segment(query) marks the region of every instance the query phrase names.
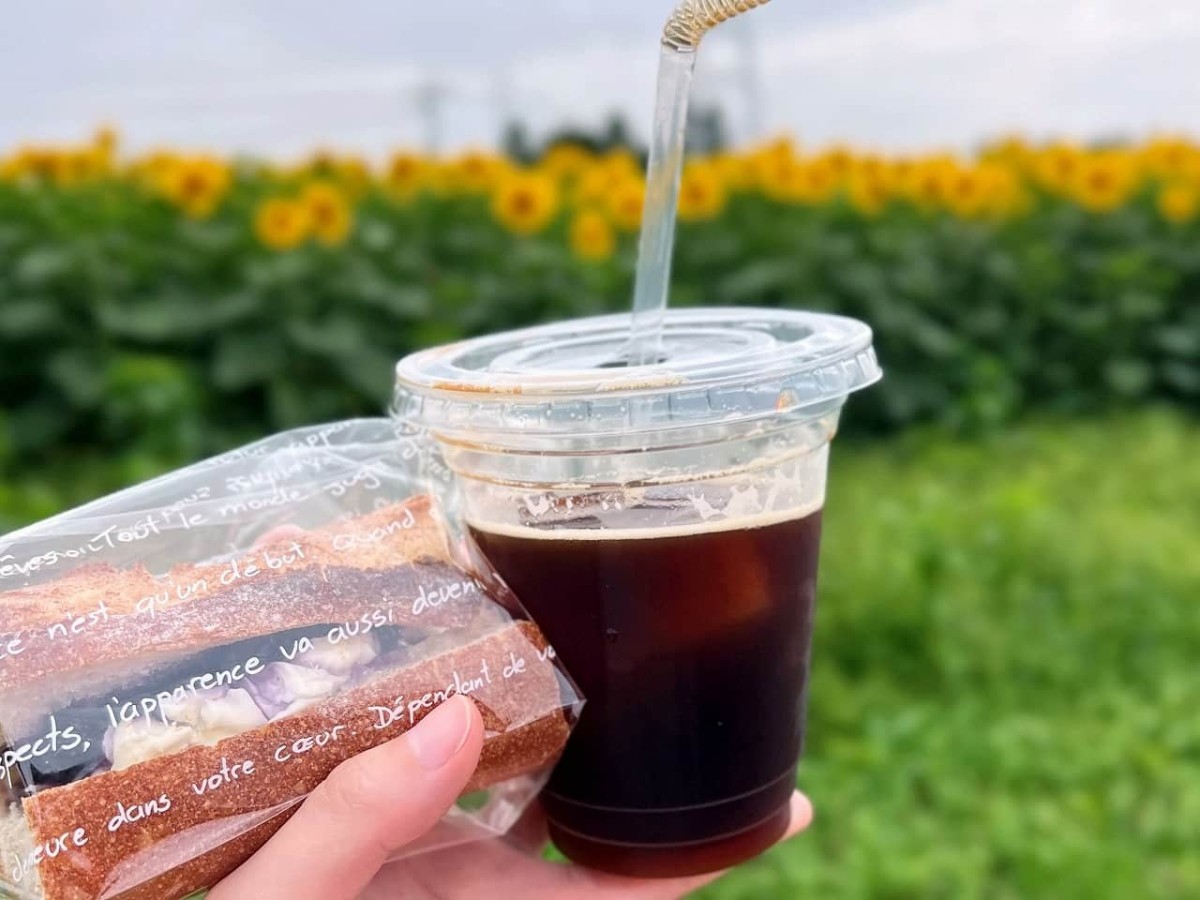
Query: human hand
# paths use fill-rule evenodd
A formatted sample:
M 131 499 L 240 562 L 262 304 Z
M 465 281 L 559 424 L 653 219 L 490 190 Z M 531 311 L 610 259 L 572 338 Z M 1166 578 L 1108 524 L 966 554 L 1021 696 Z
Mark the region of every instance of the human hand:
M 387 864 L 397 851 L 429 831 L 461 794 L 477 764 L 484 738 L 483 724 L 473 702 L 463 697 L 452 697 L 403 736 L 343 763 L 305 802 L 299 811 L 257 854 L 210 892 L 208 900 L 355 900 L 473 900 L 478 897 L 563 900 L 673 900 L 716 878 L 720 873 L 680 879 L 634 880 L 540 860 L 536 851 L 546 843 L 545 824 L 538 814 L 527 815 L 508 838 L 473 843 Z M 798 793 L 793 796 L 788 838 L 806 828 L 813 816 L 809 802 Z

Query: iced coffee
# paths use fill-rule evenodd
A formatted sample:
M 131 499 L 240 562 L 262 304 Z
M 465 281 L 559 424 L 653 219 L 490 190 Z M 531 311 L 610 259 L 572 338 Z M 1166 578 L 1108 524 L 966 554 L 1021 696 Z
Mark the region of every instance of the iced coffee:
M 598 869 L 638 876 L 669 876 L 721 869 L 761 852 L 784 832 L 802 746 L 829 442 L 847 395 L 880 377 L 865 325 L 835 317 L 775 310 L 668 312 L 661 361 L 649 366 L 620 365 L 628 316 L 572 323 L 455 345 L 405 360 L 399 369 L 398 414 L 429 429 L 452 475 L 454 492 L 476 543 L 543 629 L 587 700 L 576 732 L 542 796 L 555 843 L 570 859 Z

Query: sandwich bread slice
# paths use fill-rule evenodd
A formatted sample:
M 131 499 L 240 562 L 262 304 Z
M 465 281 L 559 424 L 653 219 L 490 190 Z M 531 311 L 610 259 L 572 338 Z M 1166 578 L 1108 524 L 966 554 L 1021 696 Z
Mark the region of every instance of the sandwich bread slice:
M 455 692 L 470 696 L 483 716 L 487 738 L 471 791 L 546 769 L 566 743 L 572 694 L 538 628 L 513 616 L 480 581 L 453 561 L 425 497 L 322 528 L 274 536 L 245 554 L 199 565 L 179 565 L 159 577 L 142 568 L 84 567 L 56 580 L 0 595 L 0 640 L 21 652 L 0 658 L 0 788 L 7 812 L 0 818 L 0 881 L 13 896 L 54 900 L 170 900 L 213 885 L 261 846 L 339 762 L 405 732 Z

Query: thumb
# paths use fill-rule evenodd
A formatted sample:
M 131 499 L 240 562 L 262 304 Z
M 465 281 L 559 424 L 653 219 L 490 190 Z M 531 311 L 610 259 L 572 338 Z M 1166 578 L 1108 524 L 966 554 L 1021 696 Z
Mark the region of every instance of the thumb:
M 454 695 L 403 736 L 344 762 L 309 796 L 297 813 L 257 854 L 209 893 L 209 900 L 235 900 L 251 896 L 263 900 L 351 900 L 359 895 L 391 855 L 432 828 L 464 789 L 478 763 L 483 741 L 483 723 L 472 700 Z

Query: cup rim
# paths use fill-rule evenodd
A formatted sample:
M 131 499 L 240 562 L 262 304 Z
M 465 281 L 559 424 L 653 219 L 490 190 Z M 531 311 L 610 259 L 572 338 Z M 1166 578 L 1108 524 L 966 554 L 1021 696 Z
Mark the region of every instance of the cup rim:
M 875 383 L 883 376 L 874 352 L 872 330 L 863 322 L 831 314 L 779 309 L 733 308 L 670 309 L 664 317 L 661 361 L 647 365 L 621 365 L 621 354 L 627 351 L 632 315 L 621 314 L 542 325 L 459 342 L 411 354 L 397 363 L 394 414 L 409 424 L 445 432 L 544 435 L 598 434 L 737 423 L 842 403 L 849 394 Z

